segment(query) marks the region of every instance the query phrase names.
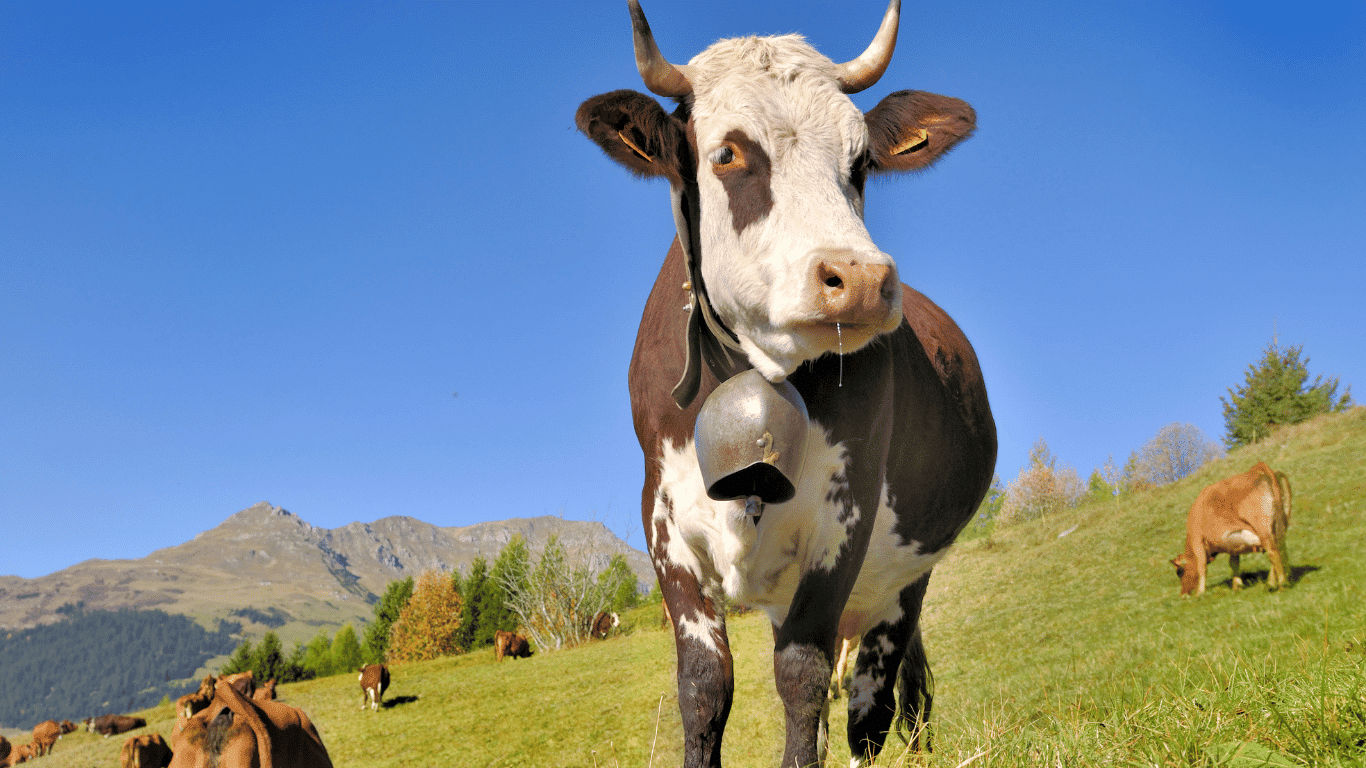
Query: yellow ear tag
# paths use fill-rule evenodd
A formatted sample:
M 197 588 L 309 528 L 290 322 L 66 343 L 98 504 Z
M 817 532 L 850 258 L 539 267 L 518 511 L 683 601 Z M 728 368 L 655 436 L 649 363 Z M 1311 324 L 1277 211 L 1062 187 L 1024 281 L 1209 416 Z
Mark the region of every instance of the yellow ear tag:
M 928 131 L 922 128 L 893 148 L 891 152 L 892 155 L 901 155 L 921 148 L 928 143 L 929 138 Z
M 648 162 L 653 162 L 653 157 L 643 150 L 632 141 L 624 135 L 623 131 L 618 131 L 617 134 L 620 140 L 624 143 L 637 154 Z

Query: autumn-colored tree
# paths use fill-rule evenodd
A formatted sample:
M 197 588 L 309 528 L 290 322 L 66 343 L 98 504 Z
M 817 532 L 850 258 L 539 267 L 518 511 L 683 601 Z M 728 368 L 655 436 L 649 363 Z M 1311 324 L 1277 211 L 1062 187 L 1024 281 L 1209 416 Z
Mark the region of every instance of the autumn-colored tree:
M 1023 469 L 1018 477 L 1007 486 L 1005 499 L 999 514 L 999 520 L 1008 523 L 1021 522 L 1046 516 L 1075 505 L 1084 495 L 1085 489 L 1075 469 L 1067 466 L 1058 469 L 1057 461 L 1041 436 L 1029 452 L 1029 466 Z
M 455 589 L 449 574 L 438 570 L 425 570 L 419 576 L 410 598 L 391 627 L 389 642 L 388 659 L 392 661 L 426 660 L 459 653 L 460 649 L 456 641 L 461 620 L 463 601 Z

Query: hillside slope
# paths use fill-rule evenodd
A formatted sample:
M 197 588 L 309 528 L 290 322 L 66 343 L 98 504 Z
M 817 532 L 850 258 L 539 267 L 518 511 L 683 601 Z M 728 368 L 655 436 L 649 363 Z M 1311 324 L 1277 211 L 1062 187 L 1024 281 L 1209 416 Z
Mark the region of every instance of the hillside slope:
M 219 525 L 178 546 L 160 549 L 141 559 L 87 561 L 35 580 L 0 575 L 0 629 L 24 628 L 60 620 L 59 607 L 84 601 L 86 609 L 151 608 L 192 616 L 211 629 L 218 619 L 243 620 L 248 635 L 257 636 L 266 629 L 231 613 L 242 608 L 280 609 L 290 620 L 275 630 L 285 642 L 311 639 L 320 629 L 332 632 L 346 622 L 358 624 L 371 618 L 371 606 L 390 581 L 419 573 L 422 569 L 467 567 L 478 555 L 491 562 L 514 535 L 523 535 L 533 551 L 543 548 L 550 535 L 558 535 L 567 550 L 591 559 L 595 567 L 603 567 L 614 553 L 623 553 L 643 584 L 652 584 L 653 572 L 646 555 L 623 542 L 602 524 L 537 517 L 442 528 L 409 517 L 395 516 L 329 530 L 313 526 L 290 512 L 263 502 L 232 515 Z
M 1366 568 L 1359 551 L 1366 538 L 1366 408 L 1279 432 L 1272 441 L 1241 451 L 1181 482 L 1114 503 L 1084 506 L 1051 519 L 1009 528 L 955 549 L 936 570 L 926 602 L 925 641 L 935 673 L 935 753 L 908 758 L 893 741 L 879 765 L 956 768 L 1117 765 L 1150 766 L 1361 766 L 1366 764 Z M 316 722 L 337 767 L 419 765 L 624 766 L 678 765 L 681 758 L 672 635 L 658 629 L 657 606 L 627 616 L 627 636 L 496 665 L 488 652 L 396 667 L 388 705 L 378 713 L 361 712 L 354 676 L 341 676 L 280 687 L 285 700 L 305 709 Z M 1179 551 L 1186 509 L 1203 486 L 1262 460 L 1290 474 L 1297 495 L 1288 539 L 1294 582 L 1273 594 L 1255 580 L 1267 570 L 1261 555 L 1243 559 L 1253 582 L 1241 592 L 1230 591 L 1224 558 L 1212 565 L 1210 592 L 1199 598 L 1182 598 L 1168 559 Z M 781 756 L 783 717 L 772 679 L 772 639 L 766 619 L 752 612 L 728 620 L 735 661 L 735 701 L 722 753 L 727 765 L 775 765 Z M 73 733 L 45 761 L 52 768 L 115 764 L 119 741 Z M 829 766 L 849 765 L 841 701 L 831 706 Z M 171 731 L 170 707 L 149 711 L 150 730 Z M 373 744 L 399 745 L 377 753 Z

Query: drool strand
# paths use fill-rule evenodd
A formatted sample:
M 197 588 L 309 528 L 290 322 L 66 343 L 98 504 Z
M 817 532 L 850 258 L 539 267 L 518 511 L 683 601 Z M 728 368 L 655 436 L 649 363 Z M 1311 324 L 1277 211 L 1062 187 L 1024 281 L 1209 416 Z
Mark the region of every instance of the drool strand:
M 839 372 L 837 386 L 842 388 L 843 357 L 842 344 L 842 336 L 840 323 L 836 322 L 839 363 Z

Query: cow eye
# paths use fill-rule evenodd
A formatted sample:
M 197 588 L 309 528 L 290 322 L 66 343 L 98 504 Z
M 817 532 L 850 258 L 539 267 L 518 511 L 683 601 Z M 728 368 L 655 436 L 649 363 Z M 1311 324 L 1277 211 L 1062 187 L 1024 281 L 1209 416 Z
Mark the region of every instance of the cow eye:
M 735 159 L 734 150 L 729 146 L 722 146 L 715 150 L 711 155 L 710 160 L 713 165 L 724 166 L 733 163 Z

